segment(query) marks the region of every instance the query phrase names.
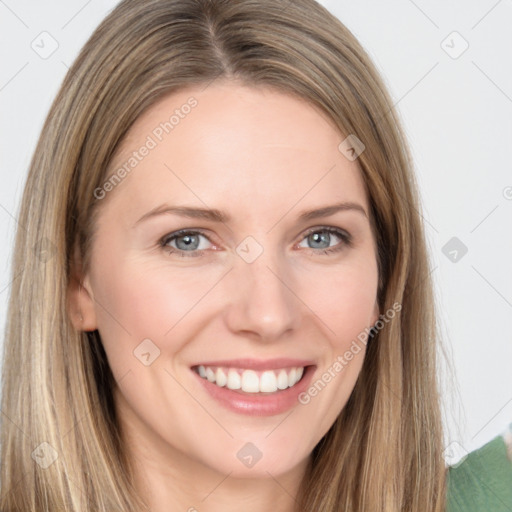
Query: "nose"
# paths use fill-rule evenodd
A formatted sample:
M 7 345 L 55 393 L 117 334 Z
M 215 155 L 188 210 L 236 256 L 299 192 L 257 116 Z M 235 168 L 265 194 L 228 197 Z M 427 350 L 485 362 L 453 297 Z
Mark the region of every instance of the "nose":
M 289 334 L 299 327 L 301 318 L 301 307 L 302 303 L 294 293 L 293 278 L 285 260 L 278 257 L 267 248 L 256 260 L 250 263 L 241 258 L 236 257 L 233 270 L 226 276 L 229 280 L 227 292 L 229 296 L 228 303 L 224 310 L 225 320 L 229 329 L 234 333 L 250 336 L 261 341 L 270 342 Z

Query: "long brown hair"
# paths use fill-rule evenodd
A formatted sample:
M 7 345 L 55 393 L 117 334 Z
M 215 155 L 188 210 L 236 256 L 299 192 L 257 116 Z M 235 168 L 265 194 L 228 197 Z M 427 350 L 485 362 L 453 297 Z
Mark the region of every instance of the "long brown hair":
M 108 179 L 108 168 L 116 149 L 137 117 L 160 98 L 187 86 L 236 79 L 250 86 L 265 86 L 306 99 L 324 111 L 340 130 L 340 142 L 351 133 L 366 145 L 358 160 L 368 194 L 378 250 L 380 311 L 385 311 L 401 303 L 401 314 L 374 335 L 367 348 L 364 364 L 351 397 L 331 429 L 316 446 L 297 501 L 300 512 L 443 511 L 445 500 L 445 467 L 442 455 L 442 428 L 436 369 L 437 331 L 427 249 L 420 214 L 421 207 L 405 137 L 387 91 L 372 62 L 349 29 L 313 0 L 125 0 L 120 3 L 97 28 L 68 72 L 46 120 L 30 168 L 22 200 L 13 260 L 13 277 L 3 358 L 1 448 L 1 511 L 135 511 L 147 509 L 134 489 L 112 403 L 113 379 L 97 331 L 89 333 L 75 331 L 68 315 L 66 291 L 70 277 L 70 262 L 75 249 L 80 252 L 86 272 L 99 202 L 93 192 Z

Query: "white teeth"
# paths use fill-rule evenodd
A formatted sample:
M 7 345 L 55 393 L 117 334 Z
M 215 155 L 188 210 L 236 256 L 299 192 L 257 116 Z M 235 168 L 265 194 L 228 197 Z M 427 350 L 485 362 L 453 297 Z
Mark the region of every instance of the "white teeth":
M 277 377 L 277 387 L 281 390 L 285 390 L 288 386 L 288 376 L 285 370 L 283 369 L 282 371 L 281 369 Z
M 259 379 L 257 373 L 252 370 L 247 370 L 242 373 L 242 383 L 241 387 L 242 391 L 253 393 L 259 392 Z
M 273 392 L 277 391 L 277 379 L 275 373 L 272 371 L 265 371 L 261 376 L 259 384 L 259 392 Z
M 236 370 L 230 368 L 228 372 L 227 387 L 232 390 L 237 390 L 241 388 L 241 378 L 239 374 Z
M 206 367 L 206 378 L 211 382 L 215 382 L 215 374 L 213 370 L 210 367 Z
M 200 376 L 221 387 L 226 387 L 232 390 L 241 390 L 247 393 L 271 393 L 280 390 L 284 390 L 295 385 L 301 378 L 304 372 L 304 368 L 302 367 L 274 370 L 268 370 L 261 372 L 231 368 L 211 367 L 207 367 L 200 365 L 197 369 Z
M 218 368 L 215 375 L 216 375 L 216 384 L 221 387 L 225 386 L 227 383 L 227 377 L 225 373 L 222 369 L 223 368 Z

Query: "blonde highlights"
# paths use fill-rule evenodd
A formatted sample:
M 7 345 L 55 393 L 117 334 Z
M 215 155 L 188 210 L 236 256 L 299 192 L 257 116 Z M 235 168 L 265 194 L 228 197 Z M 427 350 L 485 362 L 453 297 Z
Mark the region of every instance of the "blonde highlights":
M 445 469 L 442 454 L 442 430 L 436 371 L 437 328 L 425 237 L 419 213 L 420 201 L 405 138 L 391 100 L 369 56 L 343 24 L 313 0 L 123 0 L 93 33 L 67 74 L 48 115 L 31 162 L 21 206 L 13 260 L 13 277 L 3 358 L 1 446 L 2 461 L 0 511 L 137 511 L 148 510 L 136 492 L 122 445 L 111 393 L 115 383 L 97 332 L 77 332 L 69 319 L 67 297 L 72 257 L 77 253 L 87 271 L 97 214 L 106 198 L 97 197 L 108 181 L 112 158 L 130 127 L 141 114 L 162 97 L 192 85 L 208 84 L 215 80 L 235 80 L 252 87 L 268 87 L 305 99 L 325 113 L 345 137 L 353 134 L 366 145 L 358 160 L 367 191 L 378 253 L 380 311 L 386 311 L 400 303 L 402 311 L 371 339 L 354 391 L 334 425 L 314 449 L 312 460 L 297 500 L 300 512 L 445 511 Z M 45 468 L 35 462 L 34 448 L 51 457 L 50 445 L 58 457 Z

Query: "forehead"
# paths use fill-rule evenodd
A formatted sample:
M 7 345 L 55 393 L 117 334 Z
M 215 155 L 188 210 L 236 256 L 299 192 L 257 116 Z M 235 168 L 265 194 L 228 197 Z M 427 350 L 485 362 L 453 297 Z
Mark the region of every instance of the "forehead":
M 316 107 L 303 99 L 267 88 L 242 86 L 231 83 L 218 83 L 206 86 L 190 88 L 166 96 L 144 113 L 134 124 L 123 141 L 109 169 L 108 176 L 123 167 L 126 171 L 122 181 L 111 194 L 114 201 L 128 203 L 135 209 L 152 208 L 158 202 L 182 199 L 224 209 L 226 200 L 250 213 L 247 209 L 248 204 L 267 208 L 272 204 L 283 207 L 301 200 L 303 208 L 312 202 L 331 200 L 358 200 L 366 207 L 365 191 L 357 161 L 349 161 L 338 148 L 345 136 L 338 131 L 332 121 Z

